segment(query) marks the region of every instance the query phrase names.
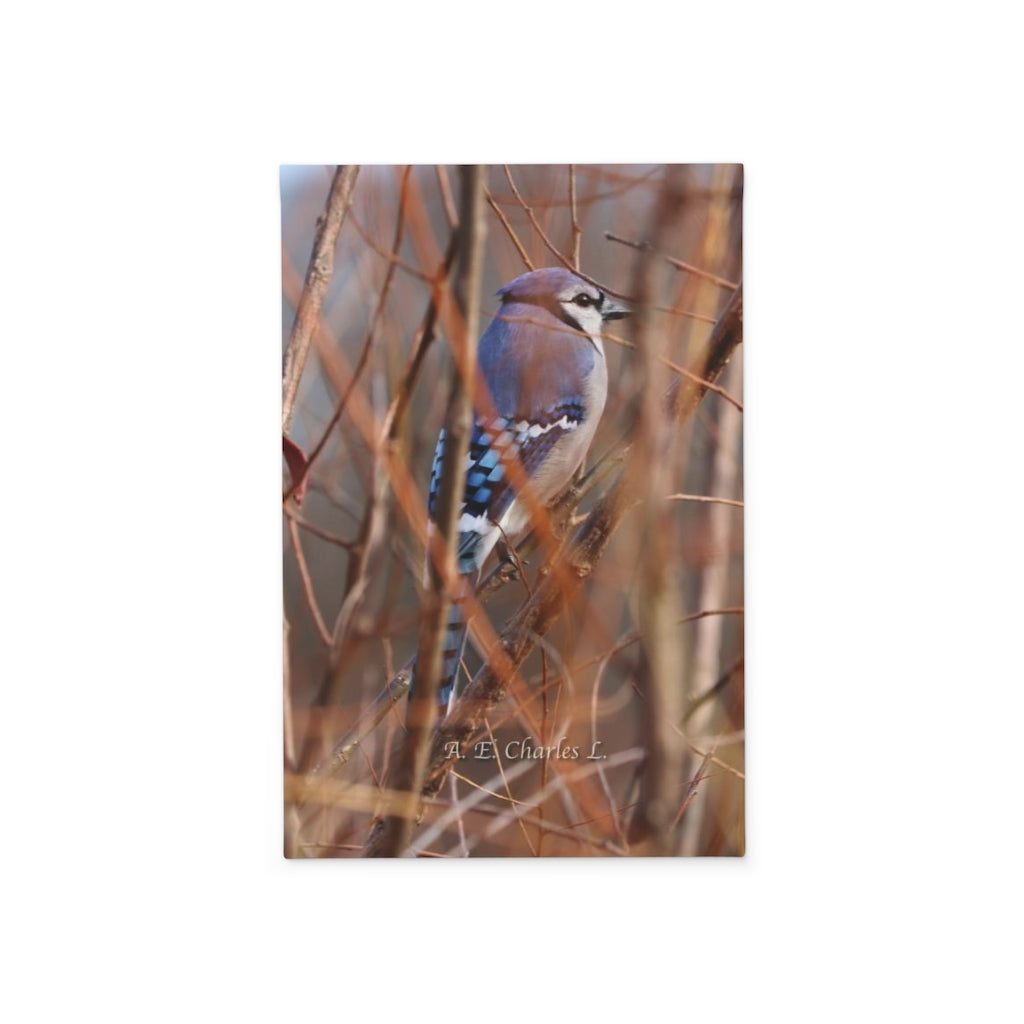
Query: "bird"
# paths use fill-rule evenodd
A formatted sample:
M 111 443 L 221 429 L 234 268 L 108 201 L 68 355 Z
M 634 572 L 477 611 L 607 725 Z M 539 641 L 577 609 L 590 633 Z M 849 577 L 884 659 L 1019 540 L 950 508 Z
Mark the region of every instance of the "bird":
M 455 697 L 457 676 L 467 634 L 466 600 L 473 594 L 485 561 L 499 539 L 516 537 L 531 525 L 531 510 L 550 504 L 568 486 L 588 451 L 607 399 L 608 373 L 601 333 L 606 322 L 629 316 L 631 311 L 594 284 L 563 267 L 548 267 L 527 271 L 499 289 L 500 307 L 478 342 L 477 363 L 489 394 L 476 403 L 457 527 L 456 558 L 459 586 L 451 602 L 446 623 L 438 695 L 439 715 L 446 715 Z M 446 453 L 446 431 L 442 427 L 435 448 L 429 483 L 428 518 L 433 525 Z M 525 481 L 533 496 L 522 494 Z

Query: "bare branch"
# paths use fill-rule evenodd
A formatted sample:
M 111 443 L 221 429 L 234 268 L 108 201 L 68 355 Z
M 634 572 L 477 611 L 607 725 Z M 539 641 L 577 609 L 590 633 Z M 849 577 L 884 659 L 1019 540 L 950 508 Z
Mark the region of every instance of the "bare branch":
M 285 505 L 284 510 L 285 515 L 303 529 L 325 541 L 339 547 L 350 550 L 355 547 L 356 542 L 343 539 L 310 522 L 301 516 L 291 507 Z
M 299 384 L 326 291 L 333 273 L 334 251 L 343 222 L 351 205 L 355 182 L 359 169 L 358 164 L 338 167 L 331 186 L 324 212 L 319 219 L 312 253 L 302 294 L 298 305 L 291 335 L 285 354 L 283 376 L 282 432 L 287 433 L 290 426 Z
M 362 225 L 357 217 L 353 215 L 351 219 L 354 228 L 364 242 L 378 255 L 387 261 L 391 265 L 399 268 L 412 277 L 425 283 L 430 283 L 430 278 L 427 273 L 413 266 L 398 256 L 396 250 L 389 251 L 376 242 Z
M 535 267 L 511 225 L 491 194 L 487 192 L 487 201 L 491 208 L 498 218 L 527 268 L 532 271 Z
M 458 216 L 452 194 L 446 167 L 442 164 L 437 164 L 435 169 L 445 211 L 450 226 L 453 230 L 458 227 Z
M 304 593 L 318 632 L 325 645 L 329 647 L 331 642 L 331 638 L 319 610 L 313 590 L 312 582 L 302 549 L 295 519 L 290 519 L 289 528 L 293 548 L 302 581 Z
M 738 500 L 709 496 L 686 494 L 679 493 L 666 496 L 665 500 L 672 501 L 672 500 L 693 502 L 723 504 L 739 508 L 744 508 L 744 502 Z
M 546 248 L 562 265 L 571 270 L 577 270 L 572 261 L 557 249 L 545 233 L 532 209 L 526 202 L 519 191 L 513 179 L 508 165 L 503 165 L 506 177 L 517 201 L 527 215 L 531 224 L 537 232 Z
M 679 270 L 708 280 L 726 289 L 735 290 L 741 287 L 737 282 L 733 282 L 663 253 L 657 253 L 665 262 Z M 622 238 L 606 230 L 604 234 L 608 240 L 622 244 L 641 251 L 654 251 L 650 244 L 646 242 L 637 242 Z
M 461 202 L 460 223 L 464 228 L 456 289 L 462 308 L 461 337 L 452 337 L 456 365 L 452 377 L 452 391 L 446 423 L 446 456 L 441 473 L 430 563 L 433 600 L 428 604 L 421 629 L 417 659 L 414 671 L 414 689 L 407 711 L 408 734 L 395 777 L 395 787 L 416 794 L 421 788 L 431 731 L 435 723 L 448 607 L 458 587 L 455 560 L 457 523 L 465 477 L 465 465 L 473 422 L 473 397 L 470 386 L 475 376 L 475 338 L 471 337 L 479 318 L 483 263 L 484 217 L 484 167 L 478 165 L 461 168 Z M 406 815 L 387 816 L 366 851 L 367 856 L 398 856 L 409 844 L 412 823 Z
M 657 269 L 648 250 L 643 250 L 635 268 L 637 375 L 636 391 L 639 413 L 634 455 L 623 478 L 631 493 L 643 496 L 638 557 L 638 615 L 644 627 L 637 673 L 638 690 L 644 699 L 643 725 L 648 754 L 641 783 L 641 802 L 627 835 L 631 843 L 640 840 L 642 851 L 665 856 L 673 852 L 673 814 L 676 782 L 683 774 L 685 754 L 681 741 L 671 729 L 683 710 L 679 683 L 684 669 L 684 636 L 675 626 L 680 590 L 675 564 L 665 540 L 671 536 L 670 508 L 659 499 L 668 489 L 680 433 L 666 414 L 662 398 L 665 386 L 663 362 L 666 341 L 650 309 L 656 291 Z M 683 180 L 678 168 L 671 168 L 651 218 L 656 238 L 662 239 L 675 229 L 685 205 Z
M 572 262 L 574 269 L 578 271 L 580 267 L 580 252 L 582 232 L 577 216 L 576 173 L 575 165 L 569 164 L 569 198 L 571 217 L 572 243 Z
M 742 412 L 743 408 L 742 403 L 717 384 L 705 380 L 683 367 L 660 354 L 656 356 L 659 362 L 696 383 L 702 384 L 708 390 L 718 395 Z M 623 347 L 635 350 L 636 346 L 632 343 L 612 333 L 605 331 L 603 337 Z

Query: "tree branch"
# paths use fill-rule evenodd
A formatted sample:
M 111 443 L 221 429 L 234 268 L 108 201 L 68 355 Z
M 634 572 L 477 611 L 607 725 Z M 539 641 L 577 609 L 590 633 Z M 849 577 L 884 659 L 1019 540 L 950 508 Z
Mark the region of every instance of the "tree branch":
M 420 792 L 431 732 L 435 723 L 448 607 L 458 583 L 455 562 L 457 526 L 473 420 L 472 383 L 475 377 L 475 331 L 479 318 L 483 263 L 484 217 L 484 167 L 477 165 L 461 168 L 461 208 L 459 218 L 463 233 L 456 290 L 462 308 L 461 329 L 452 339 L 456 363 L 452 377 L 452 390 L 446 422 L 446 451 L 439 488 L 435 529 L 429 539 L 432 595 L 422 622 L 414 678 L 414 688 L 407 711 L 408 734 L 395 777 L 395 788 L 412 793 Z M 406 815 L 392 815 L 384 819 L 366 851 L 367 856 L 398 856 L 408 847 L 413 821 Z
M 726 279 L 663 253 L 659 253 L 660 257 L 667 263 L 676 269 L 710 281 L 723 288 L 731 290 L 739 289 L 739 284 Z M 611 241 L 628 246 L 642 252 L 655 250 L 649 243 L 632 241 L 618 236 L 608 231 L 604 231 L 605 238 Z
M 324 211 L 318 221 L 314 244 L 303 290 L 297 309 L 292 331 L 284 358 L 283 383 L 282 433 L 287 433 L 290 426 L 299 384 L 312 339 L 318 323 L 322 302 L 333 273 L 335 246 L 346 215 L 351 205 L 355 183 L 359 169 L 358 165 L 338 166 L 333 180 Z

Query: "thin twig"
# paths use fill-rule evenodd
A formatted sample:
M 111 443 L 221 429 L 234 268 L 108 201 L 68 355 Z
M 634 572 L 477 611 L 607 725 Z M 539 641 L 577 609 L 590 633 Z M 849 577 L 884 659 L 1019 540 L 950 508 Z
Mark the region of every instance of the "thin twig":
M 505 175 L 518 203 L 526 213 L 532 225 L 537 232 L 545 246 L 558 261 L 569 270 L 578 270 L 570 259 L 554 246 L 541 226 L 531 207 L 526 203 L 514 182 L 508 165 L 503 165 Z
M 722 504 L 739 508 L 744 508 L 744 502 L 742 501 L 717 497 L 687 494 L 672 494 L 665 497 L 665 500 L 673 500 L 693 502 Z
M 300 801 L 300 805 L 306 801 L 313 792 L 327 780 L 332 780 L 342 766 L 348 763 L 356 749 L 377 727 L 408 691 L 412 674 L 412 660 L 390 679 L 382 691 L 359 716 L 354 724 L 336 744 L 329 755 L 311 770 L 307 778 L 307 792 Z
M 289 519 L 289 529 L 293 548 L 302 581 L 304 593 L 318 632 L 325 645 L 330 647 L 331 638 L 318 608 L 308 567 L 303 553 L 296 523 L 294 519 Z
M 492 196 L 489 191 L 487 194 L 487 202 L 498 218 L 526 266 L 529 271 L 536 269 L 526 251 L 508 220 Z
M 744 666 L 744 656 L 740 655 L 720 677 L 703 692 L 692 700 L 683 717 L 682 722 L 685 726 L 697 711 L 721 691 L 737 671 Z
M 639 642 L 642 637 L 642 632 L 636 631 L 625 638 L 608 651 L 594 657 L 573 667 L 573 672 L 577 673 L 601 661 L 606 657 L 616 654 Z M 708 616 L 717 615 L 744 615 L 744 608 L 740 606 L 727 608 L 706 610 L 685 616 L 677 620 L 676 624 L 679 625 L 700 620 Z
M 284 360 L 283 383 L 282 433 L 287 433 L 290 426 L 299 384 L 310 346 L 318 322 L 323 299 L 333 273 L 334 251 L 341 228 L 352 201 L 355 182 L 359 169 L 358 164 L 338 167 L 331 185 L 324 212 L 319 219 L 311 257 Z
M 508 801 L 514 805 L 517 801 L 512 797 L 511 790 L 506 775 L 498 746 L 489 723 L 485 722 L 488 736 L 492 745 L 500 774 L 504 785 Z M 535 848 L 531 840 L 526 824 L 520 818 L 520 828 L 532 856 L 539 856 L 539 846 Z
M 554 792 L 565 789 L 568 783 L 579 780 L 595 773 L 602 762 L 597 762 L 581 765 L 566 776 L 557 775 L 545 786 L 525 800 L 519 802 L 499 815 L 493 824 L 482 832 L 471 837 L 468 845 L 471 850 L 501 831 L 514 821 L 522 817 L 528 810 L 541 804 Z M 621 765 L 645 760 L 646 752 L 643 748 L 635 747 L 609 756 L 602 764 L 607 770 Z M 440 819 L 423 837 L 417 837 L 417 846 L 424 849 L 439 836 L 442 832 L 452 819 L 452 811 Z M 509 771 L 510 776 L 522 765 L 528 765 L 530 761 L 522 761 Z M 481 802 L 482 796 L 475 803 Z
M 628 844 L 605 771 L 599 764 L 598 773 L 602 788 L 608 801 L 610 815 L 614 829 L 620 845 L 628 851 Z M 592 749 L 595 749 L 597 741 L 597 718 L 598 698 L 601 684 L 605 670 L 611 659 L 611 652 L 602 661 L 596 673 L 591 694 L 591 737 Z
M 604 191 L 595 191 L 579 198 L 579 203 L 582 206 L 594 204 L 629 192 L 649 183 L 661 170 L 657 167 L 638 175 L 615 174 L 594 166 L 583 165 L 580 169 L 587 176 L 602 178 L 620 183 Z M 537 199 L 532 202 L 538 208 L 564 208 L 568 200 L 558 197 L 545 199 Z M 499 202 L 511 202 L 510 196 L 496 196 Z
M 572 239 L 571 243 L 572 253 L 572 261 L 574 269 L 578 271 L 580 267 L 580 252 L 582 231 L 578 219 L 577 212 L 576 179 L 575 165 L 569 164 L 569 200 L 570 206 Z
M 687 786 L 679 809 L 671 825 L 672 829 L 676 827 L 686 809 L 696 794 L 697 786 L 706 776 L 707 765 L 712 758 L 712 752 L 708 752 L 704 757 L 694 777 Z
M 435 166 L 435 171 L 442 197 L 443 204 L 450 228 L 454 229 L 458 227 L 458 217 L 451 191 L 451 189 L 446 167 L 442 163 Z
M 341 538 L 319 527 L 302 517 L 290 506 L 284 506 L 284 514 L 301 528 L 327 542 L 339 547 L 350 550 L 355 547 L 356 542 Z
M 378 255 L 384 259 L 390 264 L 397 267 L 418 280 L 425 283 L 429 283 L 430 279 L 428 274 L 422 270 L 413 266 L 398 256 L 396 252 L 385 249 L 374 240 L 360 222 L 357 216 L 353 214 L 351 220 L 354 228 L 364 242 Z
M 417 335 L 418 340 L 415 352 L 410 360 L 404 376 L 385 417 L 386 432 L 390 443 L 397 446 L 404 432 L 406 417 L 414 389 L 427 354 L 435 338 L 438 315 L 438 304 L 434 289 L 444 293 L 448 286 L 448 276 L 453 265 L 459 244 L 459 231 L 453 228 L 443 257 L 432 279 L 433 289 Z
M 743 404 L 720 386 L 703 378 L 659 354 L 657 357 L 659 362 L 695 383 L 700 384 L 721 397 L 742 412 Z M 636 350 L 635 344 L 606 330 L 602 335 L 606 339 L 625 348 Z
M 740 287 L 739 283 L 731 281 L 663 253 L 658 253 L 661 259 L 678 270 L 709 280 L 721 287 L 735 291 Z M 649 243 L 632 241 L 618 236 L 608 231 L 604 231 L 605 239 L 625 245 L 640 251 L 654 251 Z

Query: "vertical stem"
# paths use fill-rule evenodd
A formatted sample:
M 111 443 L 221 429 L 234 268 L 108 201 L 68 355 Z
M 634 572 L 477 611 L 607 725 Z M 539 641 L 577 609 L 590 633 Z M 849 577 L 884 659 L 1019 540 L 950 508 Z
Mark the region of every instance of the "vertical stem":
M 304 286 L 297 309 L 292 331 L 284 358 L 283 383 L 282 433 L 287 433 L 290 426 L 299 384 L 309 349 L 319 318 L 322 302 L 333 273 L 335 247 L 346 215 L 351 205 L 355 182 L 359 169 L 358 165 L 338 166 L 333 180 L 324 211 L 318 221 L 316 235 Z
M 579 224 L 577 213 L 577 206 L 576 183 L 575 165 L 569 164 L 569 194 L 571 221 L 572 242 L 571 246 L 573 267 L 577 272 L 580 268 L 580 252 L 582 231 Z
M 740 273 L 742 268 L 727 264 L 733 205 L 728 195 L 736 181 L 736 168 L 726 165 L 717 167 L 712 177 L 713 200 L 708 204 L 705 225 L 692 258 L 702 269 L 702 275 L 691 275 L 683 300 L 686 307 L 704 315 L 719 311 L 724 293 L 720 282 Z M 712 561 L 699 571 L 697 606 L 701 608 L 722 607 L 730 603 L 727 598 L 730 538 L 733 525 L 743 523 L 726 505 L 708 505 L 705 510 Z M 741 412 L 734 405 L 718 403 L 712 413 L 717 443 L 706 484 L 706 493 L 727 498 L 735 495 L 742 426 Z M 684 694 L 687 702 L 708 691 L 721 675 L 722 616 L 710 616 L 695 624 L 689 670 L 685 673 Z M 691 801 L 682 819 L 680 852 L 685 856 L 698 856 L 705 848 L 705 813 L 709 805 L 709 781 Z M 710 729 L 717 701 L 707 701 L 689 719 L 685 729 L 690 736 L 707 734 Z M 724 369 L 721 380 L 727 391 L 738 391 L 740 363 L 732 363 Z M 696 777 L 701 759 L 691 751 L 688 757 L 687 777 Z
M 722 608 L 728 603 L 730 555 L 733 528 L 743 522 L 732 508 L 721 503 L 707 507 L 707 518 L 713 562 L 703 568 L 698 608 Z M 737 494 L 739 449 L 743 417 L 735 407 L 722 402 L 718 417 L 718 443 L 713 461 L 710 494 L 731 498 Z M 696 623 L 693 656 L 693 666 L 687 698 L 691 700 L 710 690 L 722 673 L 721 657 L 724 616 L 709 616 Z M 688 810 L 681 851 L 684 856 L 699 856 L 706 800 L 696 800 Z M 707 701 L 694 711 L 686 723 L 686 732 L 692 736 L 706 735 L 711 727 L 716 701 Z M 740 366 L 739 362 L 728 365 L 724 375 L 725 387 L 738 392 Z
M 684 763 L 684 749 L 674 728 L 683 711 L 681 685 L 684 661 L 681 635 L 676 624 L 681 614 L 673 526 L 674 514 L 664 499 L 674 474 L 678 432 L 663 403 L 667 382 L 662 359 L 666 335 L 659 327 L 653 307 L 661 264 L 646 250 L 637 267 L 637 346 L 640 358 L 638 451 L 633 455 L 635 493 L 646 498 L 641 507 L 640 544 L 639 612 L 643 630 L 639 682 L 644 698 L 645 729 L 649 754 L 643 778 L 640 807 L 633 838 L 648 842 L 648 852 L 660 855 L 673 854 L 673 823 Z M 654 215 L 655 249 L 662 249 L 661 239 L 677 226 L 683 203 L 683 183 L 678 169 L 671 169 Z
M 461 198 L 459 222 L 463 227 L 456 294 L 463 315 L 456 318 L 460 328 L 452 336 L 455 364 L 446 423 L 446 449 L 439 488 L 435 527 L 431 537 L 429 562 L 432 593 L 421 624 L 414 687 L 407 714 L 408 732 L 393 787 L 410 795 L 410 800 L 398 812 L 385 818 L 370 839 L 365 852 L 367 856 L 398 856 L 407 849 L 414 821 L 415 800 L 422 787 L 430 738 L 436 720 L 445 626 L 453 590 L 459 585 L 455 562 L 455 541 L 465 476 L 465 465 L 473 422 L 473 386 L 476 362 L 475 335 L 479 319 L 484 246 L 484 166 L 476 165 L 460 168 Z

